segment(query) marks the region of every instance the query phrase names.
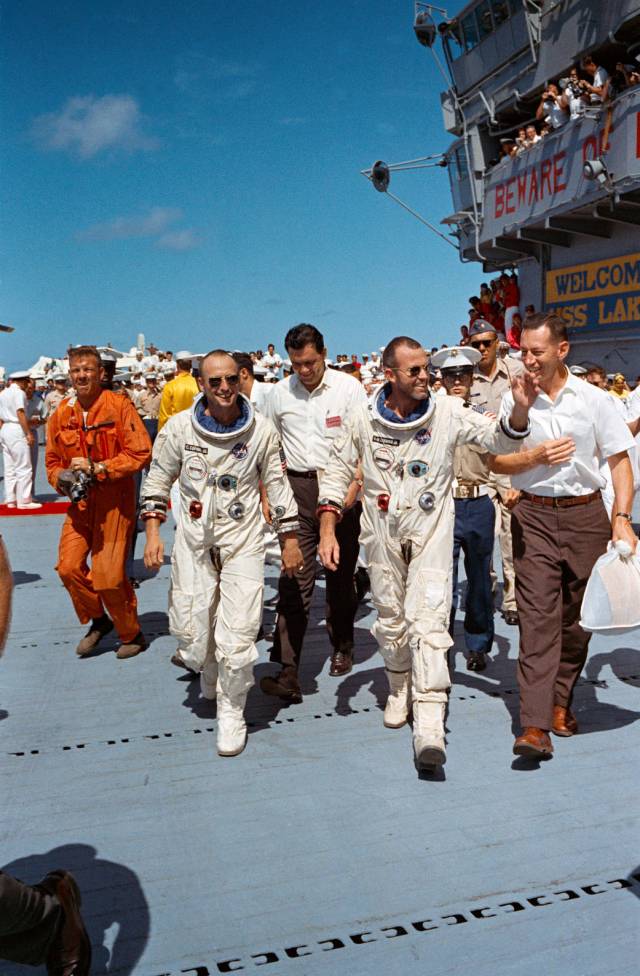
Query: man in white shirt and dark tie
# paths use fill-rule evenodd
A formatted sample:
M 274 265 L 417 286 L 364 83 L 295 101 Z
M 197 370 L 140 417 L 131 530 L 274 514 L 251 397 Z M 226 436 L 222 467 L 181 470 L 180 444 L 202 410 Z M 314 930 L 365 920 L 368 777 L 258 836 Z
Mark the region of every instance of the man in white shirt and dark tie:
M 281 437 L 289 480 L 298 506 L 300 525 L 298 540 L 304 559 L 304 565 L 293 579 L 281 575 L 274 641 L 271 659 L 282 666 L 278 675 L 262 678 L 261 689 L 294 704 L 302 700 L 298 675 L 301 654 L 315 582 L 316 553 L 319 540 L 319 521 L 317 515 L 319 477 L 326 466 L 334 437 L 339 434 L 357 404 L 367 401 L 361 385 L 354 377 L 326 367 L 326 350 L 323 335 L 312 325 L 302 323 L 288 331 L 285 344 L 294 374 L 275 385 L 264 408 Z M 349 490 L 344 516 L 338 527 L 341 555 L 340 564 L 335 571 L 326 571 L 327 628 L 333 649 L 329 674 L 341 676 L 351 671 L 353 660 L 353 624 L 358 602 L 353 579 L 359 550 L 360 503 L 355 502 L 361 485 L 355 480 Z
M 549 758 L 553 752 L 549 730 L 562 737 L 576 734 L 579 726 L 571 710 L 573 690 L 586 660 L 590 636 L 579 625 L 581 602 L 594 562 L 605 552 L 610 539 L 627 541 L 634 550 L 638 541 L 632 529 L 633 476 L 628 452 L 634 445 L 633 437 L 607 393 L 573 376 L 563 363 L 570 351 L 565 322 L 556 315 L 540 313 L 525 319 L 521 339 L 523 365 L 539 382 L 540 392 L 529 412 L 531 432 L 526 445 L 519 454 L 498 457 L 499 469 L 512 477 L 512 486 L 521 492 L 512 516 L 512 525 L 517 604 L 520 618 L 520 647 L 518 665 L 522 734 L 515 739 L 514 754 L 530 758 Z M 600 470 L 603 459 L 609 464 L 615 497 L 611 520 L 607 516 L 600 491 L 606 486 Z M 512 393 L 504 394 L 502 414 L 507 417 L 513 405 Z

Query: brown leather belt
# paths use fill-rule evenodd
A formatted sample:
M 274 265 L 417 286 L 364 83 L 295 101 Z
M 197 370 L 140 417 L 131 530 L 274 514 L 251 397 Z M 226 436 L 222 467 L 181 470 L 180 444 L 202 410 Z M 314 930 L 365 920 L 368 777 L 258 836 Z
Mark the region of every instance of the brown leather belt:
M 298 471 L 287 468 L 287 474 L 293 477 L 309 479 L 317 479 L 317 473 L 315 470 L 311 471 Z
M 521 497 L 535 504 L 555 508 L 563 508 L 586 505 L 602 497 L 599 490 L 585 495 L 573 496 L 561 496 L 559 497 L 535 495 L 521 489 Z

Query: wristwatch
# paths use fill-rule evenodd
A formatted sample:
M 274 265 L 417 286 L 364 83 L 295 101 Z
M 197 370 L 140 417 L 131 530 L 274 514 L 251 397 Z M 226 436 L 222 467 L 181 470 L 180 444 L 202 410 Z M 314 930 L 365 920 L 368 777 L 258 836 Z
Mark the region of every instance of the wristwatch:
M 615 517 L 621 517 L 628 521 L 630 524 L 633 520 L 631 514 L 622 512 L 617 512 Z

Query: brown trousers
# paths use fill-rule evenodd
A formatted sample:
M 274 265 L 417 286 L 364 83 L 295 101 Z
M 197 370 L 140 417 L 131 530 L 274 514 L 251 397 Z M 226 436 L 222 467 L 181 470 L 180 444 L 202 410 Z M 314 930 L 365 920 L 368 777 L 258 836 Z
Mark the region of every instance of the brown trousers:
M 279 594 L 276 625 L 271 660 L 298 669 L 315 582 L 317 548 L 319 540 L 319 523 L 316 513 L 318 498 L 318 483 L 316 477 L 306 478 L 290 475 L 289 480 L 298 506 L 300 526 L 298 541 L 304 558 L 304 569 L 293 578 L 282 575 L 279 581 Z M 345 644 L 353 645 L 353 625 L 358 603 L 353 579 L 359 551 L 359 539 L 361 506 L 359 503 L 345 513 L 335 532 L 340 546 L 340 562 L 337 572 L 325 570 L 326 592 L 326 622 L 331 644 L 336 649 Z
M 541 506 L 525 499 L 519 501 L 512 514 L 513 549 L 516 578 L 516 600 L 520 618 L 520 646 L 518 662 L 518 679 L 520 691 L 520 714 L 522 727 L 533 726 L 546 730 L 551 729 L 554 704 L 567 707 L 571 704 L 573 689 L 586 660 L 590 635 L 579 626 L 581 603 L 587 582 L 595 561 L 605 552 L 611 533 L 611 528 L 601 497 L 585 505 L 563 508 Z

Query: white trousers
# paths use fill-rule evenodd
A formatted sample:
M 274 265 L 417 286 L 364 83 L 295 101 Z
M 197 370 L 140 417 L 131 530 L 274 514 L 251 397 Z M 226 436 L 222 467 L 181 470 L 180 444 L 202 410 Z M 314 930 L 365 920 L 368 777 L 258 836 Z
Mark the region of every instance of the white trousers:
M 22 429 L 18 423 L 4 423 L 0 429 L 0 444 L 2 448 L 4 469 L 5 503 L 28 503 L 31 499 L 32 467 L 31 462 L 30 449 Z
M 172 554 L 171 583 L 169 597 L 169 630 L 178 642 L 178 654 L 189 668 L 197 672 L 204 668 L 207 660 L 224 664 L 227 672 L 249 669 L 258 658 L 255 642 L 261 622 L 264 584 L 264 552 L 262 548 L 252 552 L 231 552 L 223 550 L 192 551 L 186 544 L 178 526 Z
M 372 597 L 378 616 L 371 631 L 378 643 L 388 670 L 398 672 L 412 671 L 412 694 L 415 701 L 446 702 L 451 684 L 446 653 L 453 642 L 448 632 L 452 581 L 453 521 L 447 518 L 447 524 L 436 528 L 432 536 L 422 544 L 393 542 L 368 538 L 365 544 Z
M 31 476 L 31 496 L 33 497 L 35 490 L 36 477 L 39 453 L 38 432 L 37 427 L 34 431 L 34 442 L 30 449 L 30 456 L 32 473 Z

